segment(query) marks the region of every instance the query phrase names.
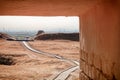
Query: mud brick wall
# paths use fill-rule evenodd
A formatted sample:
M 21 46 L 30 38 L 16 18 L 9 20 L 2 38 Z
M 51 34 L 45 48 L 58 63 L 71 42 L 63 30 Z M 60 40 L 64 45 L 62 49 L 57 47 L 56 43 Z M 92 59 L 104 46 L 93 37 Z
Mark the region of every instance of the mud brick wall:
M 80 36 L 80 47 L 81 45 L 80 54 L 80 67 L 82 71 L 80 74 L 80 80 L 120 80 L 120 43 L 120 6 L 120 2 L 116 0 L 106 0 L 96 5 L 92 8 L 90 9 L 82 15 L 80 17 L 81 21 Z

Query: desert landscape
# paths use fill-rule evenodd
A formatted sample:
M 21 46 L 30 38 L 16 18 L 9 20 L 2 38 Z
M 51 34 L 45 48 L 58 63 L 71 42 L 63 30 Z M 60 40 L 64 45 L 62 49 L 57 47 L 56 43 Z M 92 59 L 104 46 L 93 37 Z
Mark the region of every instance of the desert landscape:
M 62 60 L 58 58 L 48 56 L 41 54 L 36 53 L 28 49 L 23 45 L 22 41 L 10 41 L 6 40 L 1 37 L 0 40 L 0 80 L 56 80 L 55 77 L 63 71 L 70 68 L 75 66 L 75 64 L 71 63 L 72 62 Z M 31 41 L 27 41 L 27 42 L 32 48 L 40 51 L 49 53 L 55 55 L 60 56 L 60 58 L 66 58 L 64 59 L 74 60 L 78 62 L 79 62 L 79 41 L 70 40 L 62 39 L 58 39 L 50 40 L 52 39 L 44 40 L 39 40 L 37 37 L 37 40 Z M 68 80 L 79 80 L 79 68 L 71 73 L 67 79 Z

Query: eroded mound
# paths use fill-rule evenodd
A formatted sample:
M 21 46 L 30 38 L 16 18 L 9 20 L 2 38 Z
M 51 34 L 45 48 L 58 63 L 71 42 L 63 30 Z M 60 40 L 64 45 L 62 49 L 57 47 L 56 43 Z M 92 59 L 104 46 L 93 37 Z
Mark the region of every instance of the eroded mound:
M 41 34 L 37 35 L 38 36 L 34 39 L 39 40 L 50 40 L 61 39 L 66 40 L 79 41 L 79 33 L 45 33 Z

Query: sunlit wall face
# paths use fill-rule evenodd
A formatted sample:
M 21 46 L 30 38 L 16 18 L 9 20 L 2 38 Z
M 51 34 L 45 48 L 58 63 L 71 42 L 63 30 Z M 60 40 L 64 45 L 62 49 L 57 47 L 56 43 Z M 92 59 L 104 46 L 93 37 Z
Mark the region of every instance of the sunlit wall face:
M 37 33 L 37 31 L 42 30 L 43 30 L 48 33 L 63 32 L 61 33 L 66 32 L 79 32 L 79 17 L 75 16 L 67 16 L 69 17 L 61 16 L 53 16 L 49 17 L 45 16 L 47 17 L 37 16 L 0 16 L 0 32 L 7 32 L 5 33 L 14 32 L 25 32 L 30 33 L 28 32 L 33 32 Z

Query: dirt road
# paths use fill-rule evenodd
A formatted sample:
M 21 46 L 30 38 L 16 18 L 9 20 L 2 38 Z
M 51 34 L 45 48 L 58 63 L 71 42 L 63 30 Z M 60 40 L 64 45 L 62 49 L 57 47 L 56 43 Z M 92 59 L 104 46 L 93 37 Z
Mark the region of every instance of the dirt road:
M 72 60 L 70 60 L 66 58 L 62 57 L 58 55 L 52 54 L 54 53 L 49 53 L 41 51 L 36 50 L 29 46 L 27 42 L 24 41 L 22 42 L 26 48 L 34 52 L 45 55 L 46 56 L 53 57 L 61 60 L 68 61 L 71 63 L 77 64 L 71 68 L 70 68 L 66 70 L 65 70 L 59 74 L 53 79 L 51 80 L 66 80 L 72 72 L 78 69 L 79 69 L 79 62 Z

